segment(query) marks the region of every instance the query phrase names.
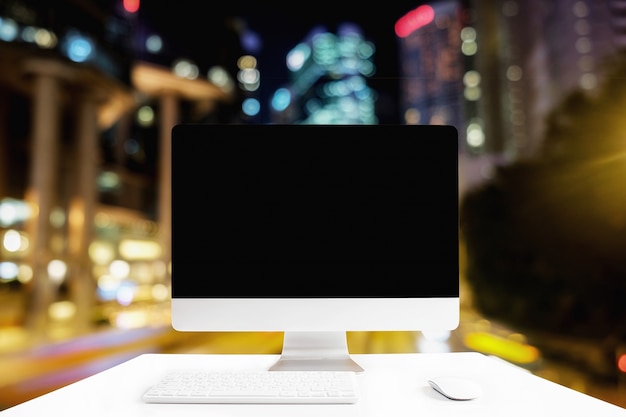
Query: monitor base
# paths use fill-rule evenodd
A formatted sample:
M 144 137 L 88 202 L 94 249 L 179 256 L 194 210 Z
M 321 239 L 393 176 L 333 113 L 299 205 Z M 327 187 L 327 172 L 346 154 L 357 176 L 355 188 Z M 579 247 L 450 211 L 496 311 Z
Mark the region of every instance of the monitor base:
M 342 331 L 332 332 L 290 332 L 285 332 L 281 356 L 278 360 L 269 370 L 274 371 L 295 371 L 306 370 L 310 371 L 323 370 L 363 372 L 363 368 L 350 357 L 347 345 L 347 333 Z

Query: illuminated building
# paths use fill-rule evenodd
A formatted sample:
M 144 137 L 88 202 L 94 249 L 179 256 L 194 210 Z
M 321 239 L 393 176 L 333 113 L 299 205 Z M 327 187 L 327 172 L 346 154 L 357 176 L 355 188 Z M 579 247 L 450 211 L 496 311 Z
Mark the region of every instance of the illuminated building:
M 396 25 L 396 32 L 400 42 L 402 107 L 405 122 L 409 124 L 442 124 L 455 125 L 461 134 L 463 130 L 465 117 L 463 105 L 463 84 L 464 64 L 461 53 L 461 31 L 463 23 L 459 16 L 460 7 L 456 1 L 447 1 L 419 6 L 399 19 Z
M 291 76 L 290 84 L 275 91 L 271 99 L 273 122 L 311 124 L 378 124 L 378 119 L 375 112 L 376 92 L 369 87 L 366 80 L 377 72 L 372 60 L 376 47 L 364 38 L 358 26 L 348 23 L 339 26 L 337 34 L 329 32 L 324 28 L 315 28 L 306 39 L 297 45 L 288 53 L 287 63 Z
M 547 2 L 540 0 L 471 0 L 472 20 L 477 32 L 478 51 L 474 63 L 478 72 L 489 75 L 482 77 L 484 94 L 478 104 L 478 116 L 482 122 L 489 152 L 501 152 L 507 161 L 532 157 L 540 152 L 546 125 L 546 116 L 570 93 L 577 90 L 592 94 L 602 81 L 606 65 L 623 53 L 626 39 L 625 32 L 626 2 L 618 0 L 562 0 Z
M 0 0 L 0 113 L 3 129 L 0 134 L 0 286 L 20 287 L 28 299 L 24 317 L 15 318 L 43 336 L 53 320 L 69 320 L 78 332 L 92 325 L 93 309 L 104 283 L 110 289 L 111 280 L 104 280 L 114 261 L 127 261 L 129 268 L 127 276 L 117 275 L 119 302 L 126 303 L 141 294 L 140 288 L 167 284 L 169 256 L 170 200 L 169 132 L 174 123 L 214 112 L 218 103 L 230 100 L 230 92 L 206 79 L 191 77 L 193 65 L 189 63 L 171 68 L 134 60 L 133 13 L 139 2 L 125 3 L 130 9 L 122 9 L 122 2 L 103 6 L 89 2 L 57 1 L 50 4 Z M 142 128 L 150 133 L 150 141 L 137 135 Z M 153 39 L 145 44 L 156 54 L 158 50 Z M 131 283 L 136 290 L 128 292 Z M 143 255 L 136 255 L 138 246 Z M 155 157 L 148 161 L 150 151 Z

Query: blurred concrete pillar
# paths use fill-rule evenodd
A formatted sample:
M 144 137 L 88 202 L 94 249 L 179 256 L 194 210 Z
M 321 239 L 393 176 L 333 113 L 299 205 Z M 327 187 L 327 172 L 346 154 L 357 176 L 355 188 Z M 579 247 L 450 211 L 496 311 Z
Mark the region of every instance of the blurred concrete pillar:
M 77 115 L 76 126 L 77 159 L 76 163 L 77 173 L 69 208 L 68 225 L 68 249 L 70 256 L 69 286 L 71 299 L 76 307 L 76 312 L 74 320 L 74 329 L 79 332 L 89 330 L 92 323 L 92 309 L 95 302 L 95 292 L 96 288 L 92 272 L 92 265 L 89 255 L 89 248 L 94 236 L 94 221 L 98 196 L 97 189 L 99 128 L 98 123 L 98 105 L 106 94 L 86 88 L 85 92 L 79 96 L 75 106 Z
M 159 131 L 160 133 L 160 171 L 158 195 L 158 210 L 159 240 L 162 250 L 162 259 L 168 267 L 171 262 L 171 229 L 172 223 L 171 194 L 171 131 L 174 125 L 178 123 L 179 115 L 179 99 L 177 93 L 171 92 L 169 93 L 162 93 L 160 97 L 161 115 Z
M 0 92 L 0 128 L 0 148 L 0 165 L 0 199 L 3 197 L 8 195 L 8 179 L 10 174 L 8 166 L 8 157 L 9 153 L 7 150 L 9 149 L 8 138 L 8 116 L 9 110 L 8 105 L 9 99 L 5 93 Z
M 54 299 L 56 287 L 48 277 L 47 266 L 52 257 L 49 246 L 50 228 L 50 215 L 56 201 L 59 140 L 61 121 L 61 96 L 62 80 L 72 77 L 72 71 L 66 66 L 54 61 L 35 59 L 25 62 L 25 72 L 33 77 L 33 109 L 31 137 L 32 148 L 31 153 L 30 182 L 26 191 L 25 200 L 33 210 L 33 215 L 28 221 L 26 228 L 30 242 L 30 262 L 33 272 L 31 284 L 30 304 L 26 314 L 26 324 L 36 337 L 43 335 L 47 324 L 48 307 Z
M 179 122 L 179 104 L 181 100 L 193 102 L 205 112 L 212 112 L 219 101 L 232 99 L 231 92 L 221 89 L 207 80 L 197 79 L 192 80 L 177 76 L 168 69 L 146 63 L 140 63 L 133 67 L 131 75 L 133 84 L 137 90 L 151 97 L 159 97 L 161 109 L 159 132 L 160 132 L 160 174 L 158 187 L 158 212 L 159 240 L 162 250 L 162 259 L 168 266 L 168 273 L 171 260 L 171 227 L 172 223 L 171 200 L 171 128 Z

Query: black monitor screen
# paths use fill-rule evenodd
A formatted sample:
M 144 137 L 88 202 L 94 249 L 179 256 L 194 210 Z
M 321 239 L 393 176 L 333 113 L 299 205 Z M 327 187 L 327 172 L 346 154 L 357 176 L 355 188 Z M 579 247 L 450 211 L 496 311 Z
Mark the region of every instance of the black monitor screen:
M 239 125 L 194 124 L 174 126 L 172 134 L 172 297 L 276 298 L 359 297 L 458 297 L 458 141 L 456 129 L 450 126 L 413 125 Z

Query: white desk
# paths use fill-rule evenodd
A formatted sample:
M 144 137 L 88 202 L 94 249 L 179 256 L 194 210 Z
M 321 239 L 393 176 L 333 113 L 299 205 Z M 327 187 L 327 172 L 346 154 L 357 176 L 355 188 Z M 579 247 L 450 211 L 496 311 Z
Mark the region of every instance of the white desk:
M 626 417 L 626 409 L 575 391 L 536 376 L 520 368 L 475 352 L 459 352 L 436 354 L 425 353 L 409 354 L 358 354 L 352 356 L 366 371 L 358 375 L 361 399 L 355 405 L 248 405 L 146 404 L 140 399 L 143 392 L 169 370 L 210 368 L 227 369 L 266 369 L 277 359 L 277 355 L 163 354 L 144 354 L 100 373 L 42 396 L 0 412 L 0 417 L 31 417 L 40 416 L 83 417 L 116 416 L 184 417 L 188 416 L 215 417 L 243 416 L 256 417 L 291 417 L 378 416 L 382 417 L 489 416 L 533 416 Z M 484 393 L 479 399 L 463 402 L 447 400 L 427 385 L 427 378 L 442 374 L 470 377 L 482 384 Z

